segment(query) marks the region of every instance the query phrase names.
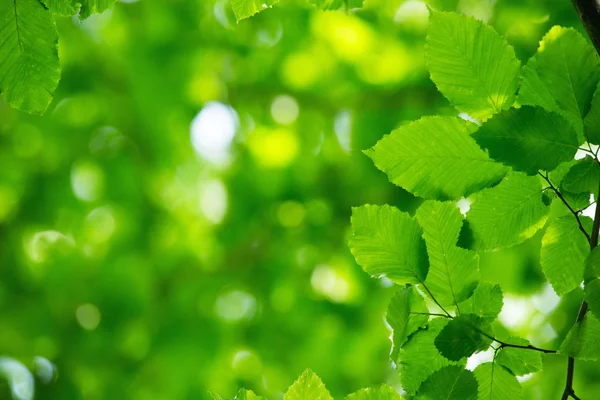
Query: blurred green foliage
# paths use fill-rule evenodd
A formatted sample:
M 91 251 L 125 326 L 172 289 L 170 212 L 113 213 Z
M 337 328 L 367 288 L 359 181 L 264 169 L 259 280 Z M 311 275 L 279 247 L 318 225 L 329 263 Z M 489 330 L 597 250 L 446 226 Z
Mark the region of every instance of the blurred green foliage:
M 388 181 L 362 152 L 398 125 L 423 115 L 455 113 L 430 81 L 422 58 L 429 13 L 423 1 L 365 0 L 363 9 L 321 12 L 302 1 L 283 1 L 238 24 L 228 0 L 147 0 L 119 2 L 111 11 L 85 19 L 57 18 L 62 77 L 47 114 L 35 117 L 0 104 L 0 354 L 15 358 L 36 371 L 35 356 L 50 359 L 58 371 L 49 384 L 36 380 L 37 399 L 211 399 L 209 391 L 231 399 L 241 386 L 276 399 L 306 367 L 318 372 L 334 398 L 383 381 L 395 386 L 399 380 L 389 364 L 390 341 L 383 314 L 394 291 L 386 283 L 372 280 L 356 265 L 346 246 L 351 206 L 386 203 L 413 213 L 420 201 Z M 501 283 L 506 301 L 501 319 L 510 333 L 555 346 L 567 334 L 581 299 L 581 292 L 570 293 L 560 303 L 551 288 L 543 285 L 536 240 L 481 257 L 482 280 Z M 454 9 L 488 21 L 514 46 L 522 63 L 534 53 L 543 34 L 553 25 L 581 27 L 569 1 L 436 0 L 429 3 L 437 9 Z M 548 355 L 544 370 L 524 383 L 527 399 L 545 399 L 561 391 L 564 384 L 564 358 Z M 578 362 L 576 381 L 584 399 L 600 391 L 598 363 Z M 8 386 L 2 383 L 0 395 L 10 398 Z

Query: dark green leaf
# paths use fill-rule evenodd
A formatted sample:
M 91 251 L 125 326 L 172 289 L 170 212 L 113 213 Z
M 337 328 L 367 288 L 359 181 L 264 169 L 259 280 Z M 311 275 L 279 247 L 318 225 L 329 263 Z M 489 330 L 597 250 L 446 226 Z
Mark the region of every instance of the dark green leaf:
M 501 287 L 497 284 L 482 282 L 477 287 L 470 298 L 460 304 L 461 313 L 468 314 L 473 314 L 483 318 L 490 323 L 493 322 L 501 311 L 503 304 L 503 296 Z
M 556 113 L 545 111 L 544 108 L 524 106 L 518 109 L 511 109 L 503 112 L 483 124 L 473 136 L 480 146 L 487 149 L 492 158 L 516 169 L 532 175 L 536 174 L 539 169 L 549 171 L 555 169 L 560 163 L 573 159 L 578 147 L 577 135 L 569 122 Z
M 457 361 L 465 357 L 471 356 L 474 352 L 486 350 L 492 342 L 490 338 L 492 335 L 491 325 L 482 318 L 472 314 L 462 314 L 452 319 L 444 328 L 435 339 L 435 346 L 443 356 L 452 361 Z

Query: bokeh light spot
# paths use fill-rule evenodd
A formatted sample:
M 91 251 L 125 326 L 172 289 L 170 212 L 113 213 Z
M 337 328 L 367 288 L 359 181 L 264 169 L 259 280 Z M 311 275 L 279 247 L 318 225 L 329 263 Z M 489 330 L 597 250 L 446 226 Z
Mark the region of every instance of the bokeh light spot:
M 223 219 L 226 214 L 228 205 L 228 199 L 227 190 L 224 184 L 220 180 L 214 179 L 202 183 L 200 189 L 199 202 L 199 206 L 202 213 L 207 220 L 214 224 L 219 224 Z
M 71 171 L 71 183 L 72 189 L 76 197 L 82 201 L 91 202 L 98 200 L 102 197 L 104 190 L 104 174 L 101 168 L 91 162 L 79 162 L 74 165 Z
M 304 206 L 298 202 L 292 201 L 286 201 L 281 204 L 278 208 L 277 213 L 278 220 L 282 226 L 291 228 L 299 226 L 303 221 L 305 217 L 306 212 Z
M 285 125 L 291 124 L 296 121 L 299 114 L 299 107 L 297 101 L 293 97 L 286 95 L 280 95 L 275 98 L 271 105 L 271 114 L 274 120 L 279 123 Z
M 229 322 L 237 322 L 243 320 L 249 320 L 253 318 L 256 312 L 257 305 L 254 296 L 242 290 L 231 290 L 220 295 L 217 299 L 215 305 L 215 313 L 222 319 Z
M 224 164 L 229 160 L 230 154 L 230 147 L 233 140 L 239 124 L 237 113 L 230 107 L 224 104 L 217 102 L 208 102 L 196 116 L 192 121 L 190 128 L 191 139 L 192 145 L 197 154 L 204 159 L 217 165 Z
M 259 165 L 269 168 L 280 168 L 288 166 L 296 158 L 299 148 L 298 141 L 293 131 L 284 128 L 274 129 L 269 129 L 262 127 L 258 127 L 248 138 L 247 142 L 250 150 Z
M 75 314 L 76 318 L 78 322 L 84 329 L 89 330 L 93 330 L 97 328 L 99 324 L 101 319 L 101 315 L 99 309 L 93 304 L 88 303 L 80 306 L 76 309 Z

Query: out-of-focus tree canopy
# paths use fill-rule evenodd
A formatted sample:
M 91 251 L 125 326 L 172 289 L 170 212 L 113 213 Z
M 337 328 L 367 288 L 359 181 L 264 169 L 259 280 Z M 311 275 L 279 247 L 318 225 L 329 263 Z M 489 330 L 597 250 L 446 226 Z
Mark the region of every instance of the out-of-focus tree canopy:
M 351 206 L 388 203 L 412 214 L 421 201 L 393 184 L 362 152 L 394 128 L 424 115 L 456 113 L 431 82 L 423 58 L 429 15 L 428 5 L 418 0 L 364 0 L 364 4 L 313 1 L 318 7 L 341 9 L 326 12 L 302 0 L 281 1 L 246 19 L 239 0 L 128 0 L 82 21 L 75 17 L 56 18 L 62 76 L 46 114 L 37 117 L 0 104 L 0 355 L 18 360 L 38 374 L 35 399 L 209 399 L 212 392 L 231 399 L 241 386 L 275 399 L 308 367 L 320 375 L 334 398 L 383 382 L 397 386 L 398 377 L 389 364 L 390 337 L 383 314 L 394 291 L 385 281 L 370 279 L 355 262 L 347 247 Z M 582 295 L 579 290 L 560 300 L 541 275 L 538 238 L 509 249 L 486 254 L 481 260 L 482 280 L 501 284 L 505 296 L 501 330 L 556 346 L 571 328 Z M 486 21 L 509 40 L 523 64 L 537 49 L 539 40 L 554 24 L 582 29 L 570 1 L 436 0 L 428 3 L 431 8 L 463 12 Z M 546 399 L 564 386 L 564 358 L 548 354 L 544 370 L 523 383 L 527 399 Z M 582 399 L 599 392 L 600 374 L 597 363 L 578 362 L 578 379 Z M 48 368 L 39 357 L 51 361 L 57 370 L 47 384 L 43 374 Z M 0 398 L 11 396 L 7 381 L 0 382 Z

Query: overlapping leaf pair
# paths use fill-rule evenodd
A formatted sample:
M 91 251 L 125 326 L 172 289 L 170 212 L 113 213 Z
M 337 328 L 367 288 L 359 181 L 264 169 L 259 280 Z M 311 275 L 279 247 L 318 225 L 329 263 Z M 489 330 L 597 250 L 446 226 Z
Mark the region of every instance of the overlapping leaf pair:
M 403 288 L 392 298 L 386 318 L 393 331 L 392 359 L 396 364 L 403 388 L 410 396 L 427 399 L 519 399 L 524 396 L 516 377 L 542 369 L 541 352 L 555 352 L 532 347 L 524 338 L 496 338 L 492 326 L 502 307 L 502 291 L 498 285 L 479 281 L 479 253 L 519 244 L 544 229 L 540 257 L 544 274 L 559 296 L 578 288 L 585 279 L 586 295 L 593 313 L 575 326 L 557 352 L 577 358 L 597 360 L 600 356 L 600 283 L 600 256 L 597 250 L 590 254 L 592 219 L 581 216 L 581 210 L 590 206 L 590 194 L 597 198 L 600 179 L 600 166 L 591 145 L 600 143 L 600 61 L 592 46 L 577 31 L 554 26 L 541 42 L 538 51 L 522 69 L 511 46 L 490 27 L 475 19 L 452 13 L 432 12 L 427 40 L 426 60 L 433 82 L 461 114 L 457 116 L 429 116 L 400 127 L 365 152 L 394 183 L 425 200 L 413 216 L 390 206 L 365 205 L 353 209 L 351 251 L 365 271 L 375 277 L 384 276 Z M 493 347 L 493 362 L 481 364 L 472 372 L 465 369 L 467 357 Z M 456 202 L 464 197 L 471 206 L 463 218 Z M 575 161 L 577 151 L 590 154 Z

